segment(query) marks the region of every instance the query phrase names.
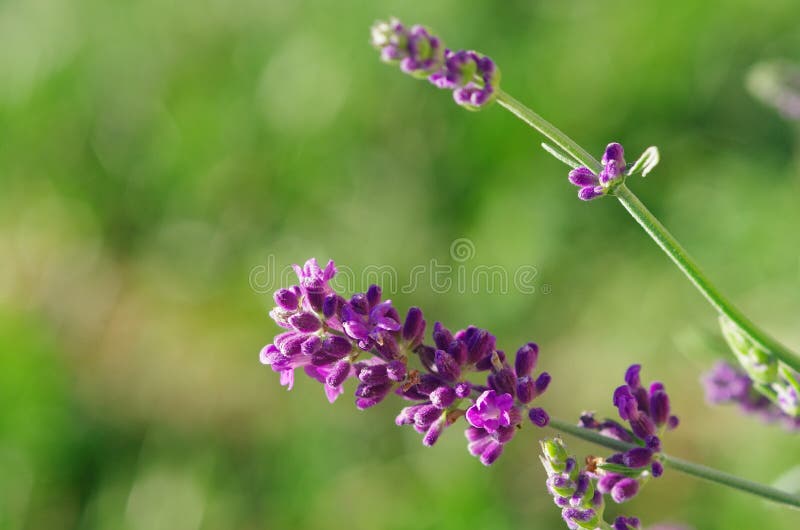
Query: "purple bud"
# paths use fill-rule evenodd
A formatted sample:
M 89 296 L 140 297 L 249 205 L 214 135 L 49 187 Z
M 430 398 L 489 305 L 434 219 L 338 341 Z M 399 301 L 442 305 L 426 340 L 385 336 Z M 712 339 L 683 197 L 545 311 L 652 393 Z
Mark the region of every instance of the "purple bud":
M 340 358 L 351 352 L 352 345 L 348 340 L 343 337 L 332 335 L 325 338 L 323 342 L 322 349 L 324 353 L 333 357 Z
M 387 365 L 387 377 L 392 381 L 396 382 L 400 382 L 404 380 L 407 374 L 407 368 L 405 364 L 401 361 L 397 360 L 392 360 Z
M 315 314 L 304 312 L 293 315 L 288 319 L 293 328 L 300 332 L 309 333 L 316 331 L 321 328 L 321 323 Z
M 634 517 L 627 517 L 621 516 L 616 518 L 612 526 L 613 530 L 638 530 L 640 527 L 640 522 L 638 518 Z
M 456 384 L 455 389 L 455 393 L 458 398 L 465 398 L 469 396 L 471 392 L 472 388 L 471 383 L 467 381 L 463 381 Z
M 449 330 L 443 326 L 439 321 L 434 324 L 433 339 L 435 343 L 437 348 L 445 351 L 453 340 L 453 337 Z
M 414 424 L 414 417 L 416 413 L 423 405 L 415 405 L 403 408 L 398 415 L 395 420 L 396 425 L 400 426 L 403 425 Z
M 584 509 L 586 510 L 570 507 L 562 509 L 562 517 L 567 521 L 572 521 L 586 523 L 590 521 L 595 517 L 596 513 L 594 510 L 590 509 Z
M 490 441 L 480 456 L 480 461 L 483 465 L 488 466 L 492 465 L 501 455 L 503 450 L 503 444 L 495 441 Z
M 364 410 L 372 407 L 378 404 L 384 399 L 385 395 L 380 395 L 382 396 L 363 398 L 365 397 L 357 397 L 355 402 L 356 406 L 359 410 Z
M 624 478 L 622 475 L 617 474 L 613 473 L 611 473 L 601 476 L 597 483 L 597 490 L 604 494 L 608 494 L 616 484 Z
M 612 161 L 623 167 L 625 166 L 624 154 L 624 150 L 621 144 L 615 142 L 608 144 L 601 160 L 602 165 L 606 165 Z
M 515 370 L 517 377 L 523 377 L 531 374 L 536 365 L 538 357 L 539 349 L 537 344 L 530 342 L 518 350 L 515 360 Z
M 583 498 L 586 494 L 589 489 L 590 482 L 589 477 L 586 473 L 581 472 L 578 476 L 578 480 L 576 482 L 575 493 L 572 494 L 572 499 L 570 499 L 570 503 L 574 506 L 579 506 L 583 502 Z
M 510 367 L 504 367 L 504 368 L 495 373 L 491 379 L 489 384 L 498 394 L 502 394 L 506 393 L 511 395 L 513 398 L 516 394 L 516 377 Z
M 382 385 L 388 383 L 387 368 L 387 364 L 367 365 L 363 363 L 359 363 L 355 365 L 356 371 L 356 377 L 363 383 L 369 385 Z
M 529 412 L 529 418 L 533 424 L 539 427 L 544 427 L 548 425 L 550 420 L 548 413 L 544 409 L 540 408 L 532 408 Z
M 534 387 L 535 393 L 534 391 L 535 396 L 538 396 L 545 392 L 549 385 L 552 379 L 549 373 L 543 371 L 536 380 Z
M 357 400 L 356 404 L 359 409 L 369 408 L 382 401 L 391 389 L 391 384 L 389 383 L 378 385 L 367 385 L 363 383 L 357 387 L 355 394 L 357 398 L 361 398 L 361 401 Z
M 380 287 L 374 284 L 368 288 L 366 295 L 366 300 L 370 309 L 380 303 L 382 292 Z
M 642 447 L 638 447 L 628 450 L 623 456 L 623 461 L 624 465 L 630 468 L 639 468 L 647 466 L 651 461 L 653 454 L 652 450 Z
M 322 339 L 317 335 L 310 335 L 301 345 L 301 352 L 306 355 L 314 355 L 322 349 Z
M 429 394 L 430 402 L 439 409 L 447 409 L 455 401 L 456 397 L 454 389 L 448 386 L 441 386 Z
M 326 380 L 326 384 L 332 387 L 339 387 L 347 378 L 350 374 L 351 370 L 351 364 L 346 360 L 342 360 L 334 364 Z
M 670 430 L 677 428 L 679 424 L 679 419 L 677 416 L 673 415 L 671 416 L 670 416 L 667 422 L 667 428 Z
M 659 437 L 654 435 L 650 435 L 645 439 L 646 447 L 654 452 L 661 452 L 661 442 Z
M 296 334 L 283 341 L 279 344 L 277 344 L 282 354 L 288 357 L 290 357 L 301 353 L 302 344 L 306 339 L 306 335 L 300 334 Z
M 658 461 L 653 461 L 651 465 L 651 472 L 653 476 L 653 477 L 657 478 L 661 476 L 664 472 L 664 468 L 662 463 Z
M 424 436 L 422 441 L 423 445 L 430 447 L 434 445 L 438 440 L 443 430 L 446 425 L 446 421 L 444 417 L 440 417 L 438 420 L 433 422 L 427 430 Z
M 589 201 L 604 195 L 605 191 L 602 186 L 587 186 L 582 188 L 578 191 L 578 195 L 579 199 L 585 201 Z
M 307 278 L 304 282 L 305 292 L 308 303 L 314 311 L 321 311 L 323 302 L 324 301 L 325 291 L 324 285 L 320 279 L 313 279 Z
M 344 330 L 348 336 L 356 340 L 363 341 L 367 340 L 369 337 L 369 328 L 364 323 L 359 320 L 353 319 L 348 319 L 343 322 Z M 343 307 L 343 318 L 346 313 L 344 309 L 350 307 L 349 305 Z
M 591 187 L 596 186 L 599 182 L 597 177 L 591 170 L 586 167 L 581 166 L 571 171 L 568 176 L 569 181 L 573 184 L 579 187 Z
M 631 389 L 635 389 L 641 386 L 640 376 L 641 366 L 640 364 L 634 364 L 629 367 L 626 371 L 624 379 L 626 383 Z
M 408 312 L 406 317 L 402 331 L 402 338 L 413 346 L 421 342 L 424 335 L 425 327 L 425 322 L 422 311 L 417 307 L 411 307 Z
M 349 302 L 350 307 L 357 313 L 361 315 L 368 315 L 370 307 L 367 297 L 364 293 L 355 293 L 351 298 Z
M 273 364 L 281 354 L 279 349 L 273 344 L 270 344 L 261 349 L 260 356 L 260 361 L 262 364 L 269 365 Z
M 443 414 L 441 410 L 434 405 L 424 405 L 415 411 L 414 418 L 414 424 L 419 427 L 426 429 Z
M 659 427 L 667 423 L 670 413 L 670 404 L 668 395 L 662 387 L 656 387 L 655 392 L 652 388 L 656 386 L 655 382 L 651 388 L 650 397 L 650 414 L 653 420 Z
M 534 384 L 529 376 L 523 376 L 518 380 L 517 389 L 517 397 L 520 402 L 524 404 L 530 403 L 534 399 L 535 395 L 534 396 L 535 391 Z
M 455 340 L 450 344 L 447 350 L 450 354 L 456 361 L 460 366 L 466 363 L 468 359 L 468 352 L 467 345 L 463 341 Z
M 631 391 L 630 387 L 624 385 L 619 387 L 614 391 L 613 398 L 613 404 L 618 408 L 620 417 L 624 420 L 627 420 L 634 416 L 638 415 L 638 406 L 636 400 Z
M 436 350 L 435 353 L 434 362 L 438 373 L 445 379 L 453 381 L 457 380 L 460 376 L 461 371 L 459 366 L 452 356 L 445 351 L 441 350 Z
M 611 496 L 615 503 L 623 503 L 628 501 L 635 497 L 639 489 L 639 485 L 638 481 L 632 478 L 625 477 L 615 484 L 611 490 Z
M 343 301 L 340 296 L 335 294 L 332 294 L 325 297 L 322 307 L 323 316 L 327 319 L 332 317 L 337 314 L 340 308 Z
M 489 355 L 494 351 L 496 341 L 495 337 L 485 330 L 475 328 L 476 332 L 471 336 L 467 343 L 468 351 L 468 359 L 471 363 L 475 363 Z
M 634 418 L 630 418 L 629 422 L 635 435 L 641 439 L 646 439 L 647 437 L 655 434 L 656 428 L 649 416 L 640 413 Z
M 287 289 L 280 289 L 274 293 L 274 299 L 277 305 L 282 309 L 288 311 L 293 311 L 297 309 L 299 301 L 295 293 Z

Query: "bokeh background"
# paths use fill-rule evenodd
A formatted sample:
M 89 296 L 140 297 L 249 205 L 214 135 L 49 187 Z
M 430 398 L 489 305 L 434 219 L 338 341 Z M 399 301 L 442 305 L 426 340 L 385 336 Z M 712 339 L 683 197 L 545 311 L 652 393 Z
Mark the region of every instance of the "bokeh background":
M 541 367 L 554 374 L 554 383 L 541 403 L 560 418 L 575 418 L 584 408 L 611 415 L 610 395 L 630 362 L 644 362 L 646 379 L 663 379 L 684 422 L 666 441 L 669 452 L 771 484 L 798 465 L 798 435 L 704 403 L 699 378 L 725 350 L 709 307 L 613 200 L 579 203 L 563 166 L 540 150 L 538 135 L 498 107 L 471 114 L 453 104 L 449 95 L 380 63 L 367 41 L 372 21 L 390 15 L 432 26 L 454 47 L 474 47 L 493 57 L 503 70 L 503 87 L 600 155 L 607 141 L 621 140 L 632 158 L 650 144 L 660 145 L 663 161 L 650 177 L 631 184 L 730 296 L 785 343 L 800 349 L 800 146 L 797 127 L 747 93 L 745 79 L 753 64 L 773 58 L 800 61 L 800 9 L 796 0 L 518 1 L 199 1 L 1 0 L 0 16 L 0 529 L 457 529 L 563 528 L 545 489 L 535 442 L 553 431 L 524 429 L 497 464 L 487 469 L 467 454 L 462 434 L 454 428 L 432 449 L 422 447 L 415 432 L 395 427 L 396 400 L 359 414 L 347 397 L 329 406 L 318 385 L 303 378 L 289 394 L 258 360 L 258 351 L 278 331 L 267 315 L 282 270 L 313 255 L 362 272 L 367 266 L 393 266 L 400 281 L 385 290 L 402 310 L 413 304 L 456 329 L 474 323 L 493 330 L 506 350 L 533 339 L 542 346 Z M 670 472 L 625 507 L 649 524 L 678 520 L 699 529 L 797 529 L 800 515 Z M 535 267 L 534 290 L 440 289 L 422 280 L 412 289 L 400 289 L 415 267 L 432 262 L 470 271 L 482 265 Z M 454 260 L 450 244 L 468 238 L 472 253 Z M 577 454 L 602 451 L 567 438 Z

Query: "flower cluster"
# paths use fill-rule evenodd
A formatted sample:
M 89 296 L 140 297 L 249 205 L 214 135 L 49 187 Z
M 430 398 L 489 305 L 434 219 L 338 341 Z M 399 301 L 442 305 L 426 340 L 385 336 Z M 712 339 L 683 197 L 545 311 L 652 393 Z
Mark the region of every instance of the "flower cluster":
M 562 517 L 570 530 L 608 528 L 607 524 L 603 522 L 603 514 L 605 506 L 604 493 L 601 484 L 603 477 L 599 475 L 593 461 L 588 459 L 586 468 L 581 469 L 574 458 L 568 455 L 563 441 L 559 438 L 541 441 L 542 454 L 540 459 L 548 476 L 546 483 L 556 505 L 562 509 Z M 641 528 L 638 518 L 619 516 L 611 526 L 615 530 L 632 530 Z M 619 492 L 631 486 L 635 481 L 616 486 Z
M 609 143 L 601 160 L 603 168 L 598 175 L 585 166 L 581 166 L 571 171 L 568 177 L 570 182 L 579 188 L 578 196 L 581 200 L 588 201 L 605 195 L 617 184 L 623 181 L 625 176 L 626 163 L 624 159 L 624 148 L 618 143 Z
M 546 372 L 533 376 L 539 353 L 537 344 L 529 343 L 518 349 L 512 368 L 502 350 L 496 350 L 496 338 L 487 331 L 473 326 L 453 333 L 439 322 L 433 324 L 432 345 L 424 344 L 426 322 L 420 309 L 413 306 L 402 320 L 390 300 L 382 300 L 381 290 L 376 284 L 346 300 L 329 286 L 337 271 L 332 260 L 323 270 L 313 258 L 302 267 L 295 266 L 299 284 L 279 290 L 273 295 L 277 306 L 269 313 L 277 324 L 287 329 L 261 350 L 261 361 L 280 374 L 281 385 L 293 386 L 295 369 L 302 368 L 307 375 L 323 384 L 328 399 L 332 402 L 344 392 L 343 385 L 350 378 L 358 379 L 354 402 L 359 409 L 371 408 L 393 393 L 415 404 L 403 408 L 396 420 L 397 425 L 411 425 L 423 435 L 423 445 L 434 445 L 445 428 L 464 416 L 469 425 L 466 431 L 469 452 L 489 466 L 498 458 L 526 417 L 536 426 L 547 426 L 550 417 L 543 409 L 530 406 L 531 402 L 548 388 L 550 377 Z M 480 384 L 472 382 L 467 376 L 483 372 L 487 375 Z M 418 358 L 420 369 L 410 369 L 409 360 Z
M 379 21 L 372 28 L 372 45 L 379 50 L 383 61 L 392 64 L 399 64 L 401 70 L 417 78 L 426 78 L 437 87 L 453 91 L 453 99 L 459 104 L 470 110 L 478 110 L 496 98 L 500 80 L 500 71 L 491 59 L 475 51 L 463 50 L 454 51 L 443 47 L 440 39 L 432 34 L 429 29 L 418 25 L 407 28 L 399 20 L 392 18 L 389 22 Z
M 757 416 L 768 422 L 780 422 L 789 430 L 800 431 L 800 418 L 788 415 L 767 397 L 755 389 L 753 380 L 746 374 L 725 361 L 718 361 L 710 371 L 703 375 L 702 381 L 705 388 L 706 400 L 712 404 L 737 404 L 743 412 Z M 790 386 L 784 399 L 797 399 L 797 390 Z
M 658 477 L 662 475 L 664 468 L 658 457 L 661 450 L 661 437 L 664 431 L 674 429 L 679 423 L 677 416 L 671 415 L 669 397 L 662 383 L 654 382 L 646 390 L 640 381 L 641 366 L 637 364 L 629 367 L 625 375 L 625 384 L 616 389 L 613 396 L 613 403 L 618 409 L 620 418 L 628 423 L 628 428 L 613 420 L 598 421 L 592 413 L 584 413 L 580 420 L 580 425 L 585 428 L 595 430 L 606 436 L 634 445 L 627 452 L 614 454 L 597 462 L 601 475 L 598 481 L 598 488 L 601 492 L 610 494 L 613 500 L 618 503 L 626 502 L 635 496 L 643 484 L 652 477 Z

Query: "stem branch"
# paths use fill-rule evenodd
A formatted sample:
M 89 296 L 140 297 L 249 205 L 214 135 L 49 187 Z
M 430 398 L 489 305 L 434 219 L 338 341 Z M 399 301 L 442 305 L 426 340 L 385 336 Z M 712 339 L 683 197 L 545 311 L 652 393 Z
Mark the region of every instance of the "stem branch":
M 614 195 L 630 214 L 669 257 L 700 292 L 718 313 L 730 319 L 748 338 L 791 368 L 800 373 L 800 357 L 761 330 L 742 313 L 717 290 L 686 251 L 672 235 L 623 182 L 615 187 Z M 601 164 L 567 135 L 523 104 L 502 90 L 498 90 L 497 102 L 557 145 L 576 160 L 596 173 L 602 169 Z
M 683 473 L 711 482 L 744 492 L 776 503 L 800 509 L 800 497 L 778 489 L 741 478 L 700 464 L 696 464 L 676 457 L 661 453 L 660 458 L 665 465 Z M 595 431 L 589 430 L 559 419 L 551 418 L 550 427 L 558 431 L 565 432 L 586 441 L 617 451 L 626 451 L 637 446 L 604 436 Z

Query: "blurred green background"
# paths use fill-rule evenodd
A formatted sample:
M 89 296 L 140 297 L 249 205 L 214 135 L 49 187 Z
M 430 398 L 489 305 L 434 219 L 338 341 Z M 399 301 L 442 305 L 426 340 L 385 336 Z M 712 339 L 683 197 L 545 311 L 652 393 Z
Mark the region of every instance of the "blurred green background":
M 631 185 L 734 300 L 785 343 L 800 349 L 800 153 L 797 128 L 748 95 L 743 81 L 754 62 L 779 57 L 800 61 L 798 0 L 518 1 L 200 1 L 0 0 L 0 528 L 7 529 L 488 529 L 563 528 L 558 512 L 545 492 L 535 441 L 551 431 L 524 430 L 491 469 L 468 455 L 460 429 L 451 429 L 434 449 L 421 447 L 417 433 L 394 426 L 398 400 L 359 414 L 347 396 L 329 406 L 317 384 L 302 378 L 289 394 L 257 357 L 278 329 L 267 316 L 279 271 L 312 255 L 360 271 L 371 265 L 392 265 L 401 281 L 430 260 L 470 272 L 481 265 L 534 266 L 534 292 L 438 289 L 423 281 L 410 291 L 385 289 L 403 312 L 412 303 L 456 329 L 474 323 L 492 330 L 505 350 L 535 339 L 542 347 L 541 367 L 554 374 L 554 384 L 540 403 L 561 418 L 575 418 L 584 408 L 611 415 L 610 395 L 630 362 L 644 362 L 644 378 L 664 380 L 683 425 L 665 441 L 669 452 L 768 483 L 798 463 L 797 435 L 704 403 L 698 377 L 725 351 L 711 310 L 613 200 L 579 203 L 562 165 L 541 151 L 538 136 L 498 106 L 473 114 L 453 105 L 449 95 L 381 63 L 367 41 L 371 22 L 392 15 L 434 27 L 451 46 L 481 49 L 502 66 L 503 87 L 599 155 L 609 140 L 622 141 L 631 159 L 649 145 L 660 146 L 663 162 L 648 179 Z M 698 529 L 798 529 L 800 515 L 670 472 L 623 509 L 647 522 L 682 521 Z M 451 242 L 467 237 L 474 252 L 460 262 L 451 255 Z M 566 439 L 578 455 L 602 450 Z

